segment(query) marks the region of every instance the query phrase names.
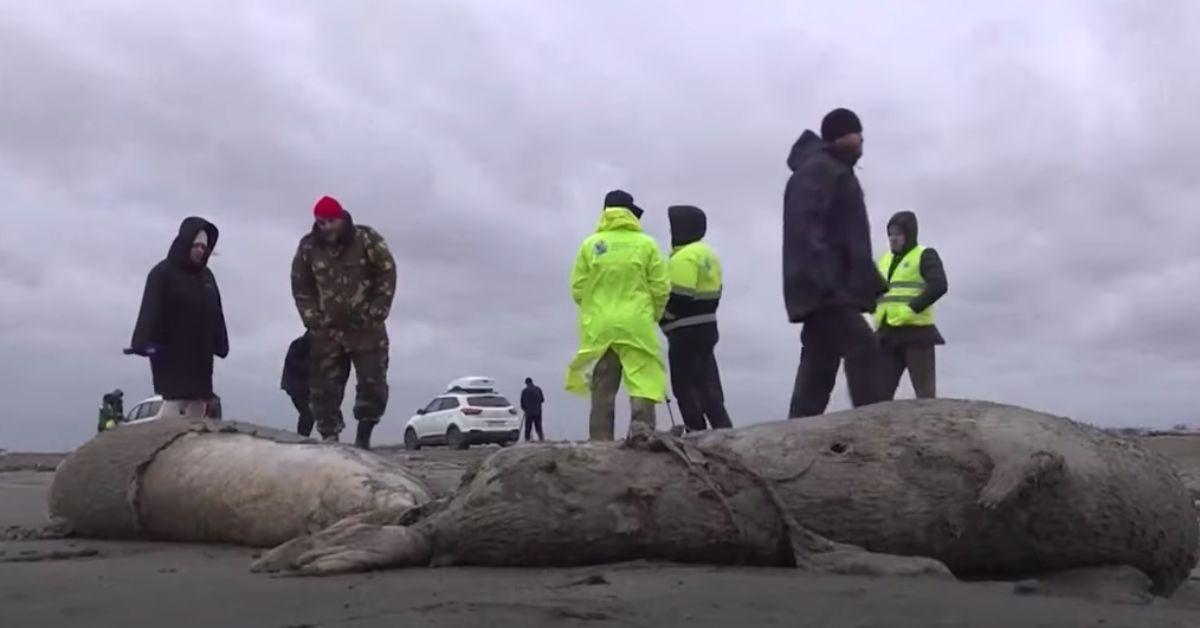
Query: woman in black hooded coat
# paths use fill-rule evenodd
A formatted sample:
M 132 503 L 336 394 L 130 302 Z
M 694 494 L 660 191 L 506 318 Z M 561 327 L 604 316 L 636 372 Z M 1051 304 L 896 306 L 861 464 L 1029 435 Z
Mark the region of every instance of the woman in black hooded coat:
M 214 275 L 206 265 L 219 236 L 217 227 L 203 218 L 189 217 L 184 219 L 165 259 L 158 263 L 148 274 L 139 313 L 128 352 L 150 358 L 154 391 L 166 400 L 214 400 L 212 377 L 215 355 L 225 359 L 230 348 L 220 295 Z

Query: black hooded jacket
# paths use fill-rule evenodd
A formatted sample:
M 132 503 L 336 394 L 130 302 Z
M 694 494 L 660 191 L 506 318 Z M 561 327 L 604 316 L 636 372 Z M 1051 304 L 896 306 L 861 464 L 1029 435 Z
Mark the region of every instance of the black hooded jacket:
M 206 265 L 217 243 L 219 232 L 215 225 L 199 217 L 185 218 L 165 258 L 148 273 L 139 313 L 130 345 L 136 354 L 150 357 L 154 391 L 166 399 L 207 399 L 213 396 L 212 379 L 214 356 L 226 357 L 230 348 L 221 300 L 215 277 Z M 201 229 L 207 233 L 208 253 L 198 265 L 189 258 L 192 244 Z M 151 347 L 156 349 L 153 355 L 148 355 Z
M 806 130 L 792 147 L 787 163 L 792 173 L 784 192 L 782 273 L 784 298 L 789 321 L 799 323 L 814 311 L 830 307 L 851 307 L 860 312 L 872 312 L 877 298 L 886 292 L 886 286 L 876 267 L 872 251 L 870 227 L 862 190 L 853 169 L 856 159 L 838 153 L 811 130 Z
M 306 331 L 303 335 L 299 336 L 290 343 L 285 359 L 284 367 L 281 379 L 281 389 L 292 395 L 303 396 L 307 395 L 310 387 L 309 381 L 312 334 Z
M 936 250 L 927 246 L 920 256 L 920 271 L 926 285 L 924 291 L 909 302 L 909 306 L 916 312 L 922 312 L 939 300 L 948 290 L 948 283 L 942 262 Z M 891 327 L 885 323 L 879 328 L 879 336 L 885 344 L 912 346 L 928 346 L 944 344 L 944 340 L 936 326 L 911 326 Z M 893 215 L 887 224 L 889 228 L 894 225 L 898 226 L 904 235 L 905 241 L 903 249 L 895 253 L 886 277 L 889 281 L 904 256 L 918 245 L 918 224 L 916 215 L 909 211 L 901 211 Z
M 520 405 L 524 413 L 529 416 L 541 416 L 543 403 L 545 402 L 543 391 L 533 383 L 529 383 L 522 391 L 520 399 Z

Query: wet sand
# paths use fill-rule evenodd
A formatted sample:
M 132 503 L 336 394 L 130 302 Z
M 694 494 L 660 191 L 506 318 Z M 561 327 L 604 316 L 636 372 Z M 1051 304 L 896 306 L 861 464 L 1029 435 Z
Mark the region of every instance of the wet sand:
M 1200 572 L 1172 598 L 1144 604 L 1116 603 L 1120 595 L 1067 593 L 1025 583 L 967 583 L 941 579 L 875 578 L 814 575 L 788 569 L 711 568 L 639 563 L 568 569 L 449 568 L 400 570 L 327 578 L 275 578 L 248 572 L 255 550 L 225 546 L 90 541 L 85 539 L 26 540 L 28 532 L 48 523 L 45 502 L 51 472 L 61 456 L 8 454 L 0 459 L 0 554 L 0 625 L 54 628 L 73 626 L 245 626 L 286 628 L 341 626 L 495 627 L 500 626 L 733 626 L 737 621 L 756 626 L 874 627 L 879 626 L 1013 626 L 1200 627 Z M 434 449 L 405 455 L 415 470 L 439 491 L 452 489 L 466 466 L 494 449 L 457 452 Z M 1200 437 L 1157 437 L 1146 444 L 1173 457 L 1192 482 L 1200 481 Z

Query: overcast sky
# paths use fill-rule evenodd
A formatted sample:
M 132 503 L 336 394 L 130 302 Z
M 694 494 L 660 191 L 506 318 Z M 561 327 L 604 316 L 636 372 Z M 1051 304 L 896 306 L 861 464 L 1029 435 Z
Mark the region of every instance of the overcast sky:
M 885 222 L 898 209 L 917 211 L 922 242 L 939 249 L 951 288 L 936 310 L 947 344 L 938 355 L 939 394 L 1014 403 L 1107 425 L 1200 422 L 1193 393 L 1200 376 L 1198 119 L 1200 3 L 1007 2 L 969 7 L 953 2 L 403 2 L 1 2 L 0 7 L 0 214 L 0 396 L 4 401 L 0 448 L 64 451 L 93 436 L 100 395 L 121 386 L 128 406 L 151 393 L 148 362 L 120 354 L 130 337 L 146 273 L 163 256 L 183 217 L 201 214 L 222 229 L 212 266 L 223 294 L 232 350 L 214 374 L 228 416 L 291 429 L 296 419 L 278 383 L 284 352 L 301 328 L 289 291 L 289 264 L 318 196 L 329 194 L 386 237 L 398 261 L 398 292 L 390 322 L 392 401 L 378 439 L 399 441 L 405 420 L 456 376 L 494 375 L 513 399 L 528 374 L 546 389 L 548 437 L 585 437 L 587 403 L 562 391 L 565 367 L 576 348 L 576 318 L 567 280 L 578 242 L 594 229 L 604 191 L 624 187 L 647 209 L 643 226 L 667 247 L 666 205 L 685 202 L 703 207 L 727 276 L 718 354 L 735 425 L 784 418 L 799 352 L 798 329 L 786 323 L 780 286 L 781 206 L 790 144 L 833 106 L 852 107 L 865 122 L 866 154 L 860 166 L 878 254 L 885 245 Z M 841 380 L 831 410 L 848 406 Z M 628 424 L 623 400 L 617 429 Z

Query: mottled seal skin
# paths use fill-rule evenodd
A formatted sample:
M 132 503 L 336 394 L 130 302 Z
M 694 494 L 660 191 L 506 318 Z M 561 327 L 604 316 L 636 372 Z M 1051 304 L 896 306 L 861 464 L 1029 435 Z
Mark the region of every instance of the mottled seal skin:
M 1170 461 L 1135 444 L 1066 418 L 989 402 L 941 399 L 897 401 L 814 417 L 676 437 L 640 431 L 625 442 L 576 445 L 525 445 L 496 452 L 466 479 L 454 497 L 410 510 L 381 511 L 347 519 L 320 533 L 298 538 L 264 555 L 254 570 L 322 574 L 411 565 L 582 565 L 637 559 L 724 564 L 790 565 L 854 573 L 936 573 L 942 564 L 961 578 L 1018 578 L 1083 568 L 1126 565 L 1146 573 L 1156 594 L 1169 595 L 1187 578 L 1198 557 L 1197 510 Z
M 771 462 L 798 457 L 815 461 L 809 471 L 782 490 L 789 507 L 807 528 L 832 539 L 880 552 L 931 557 L 941 561 L 960 577 L 1016 577 L 1085 567 L 1127 565 L 1144 572 L 1153 581 L 1155 594 L 1168 595 L 1188 578 L 1200 551 L 1197 511 L 1182 480 L 1168 459 L 1093 427 L 1061 417 L 1012 406 L 964 400 L 913 400 L 892 402 L 801 421 L 799 427 L 754 426 L 742 435 L 707 435 L 699 439 L 753 461 L 764 473 L 781 474 L 793 465 L 768 466 Z
M 77 536 L 99 538 L 153 539 L 174 541 L 231 543 L 256 547 L 272 547 L 355 514 L 420 505 L 432 499 L 428 489 L 394 459 L 350 447 L 321 444 L 290 433 L 240 422 L 164 419 L 103 432 L 68 456 L 57 468 L 50 492 L 50 512 Z

